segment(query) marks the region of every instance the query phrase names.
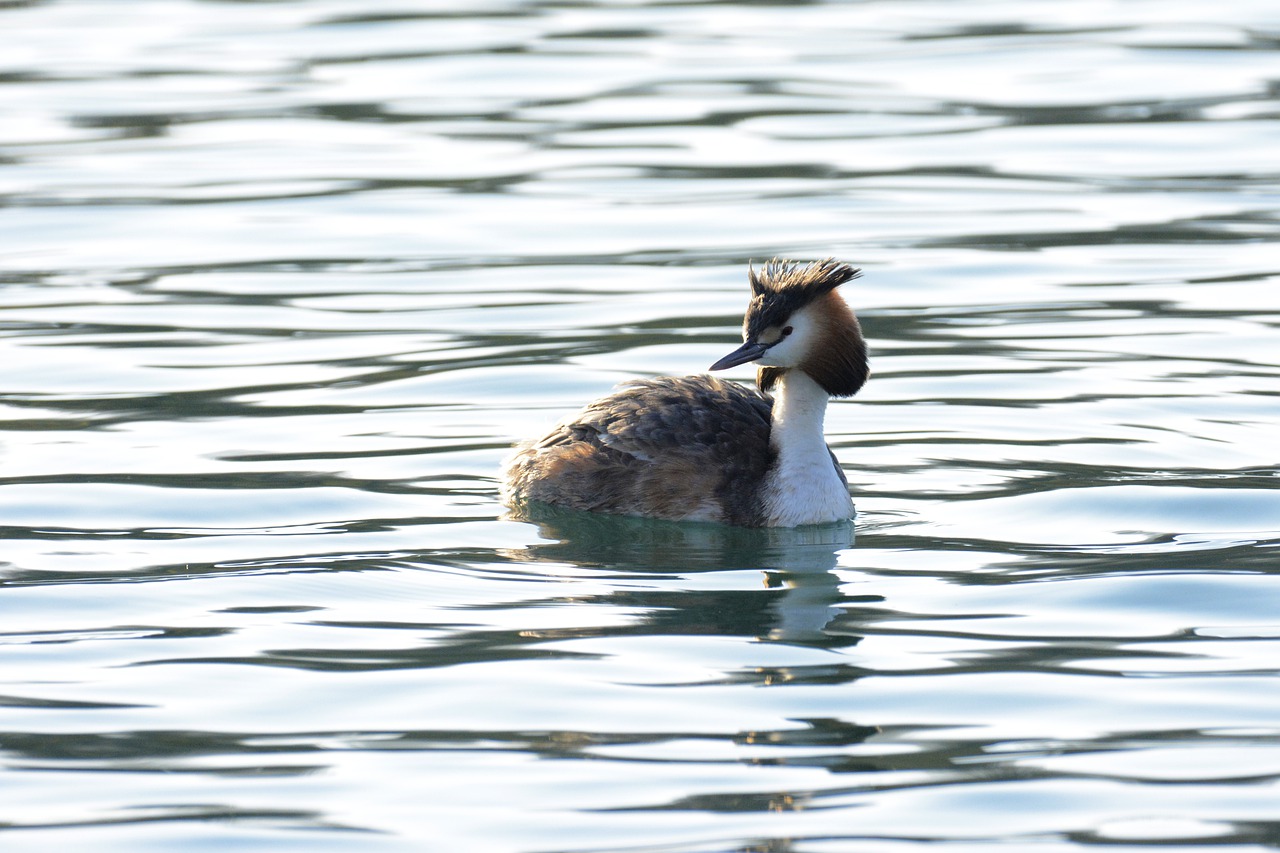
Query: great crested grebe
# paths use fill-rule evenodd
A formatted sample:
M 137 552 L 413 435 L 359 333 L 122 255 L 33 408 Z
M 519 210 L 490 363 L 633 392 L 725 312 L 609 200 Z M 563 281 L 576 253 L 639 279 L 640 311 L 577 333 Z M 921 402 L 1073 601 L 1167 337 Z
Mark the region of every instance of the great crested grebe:
M 850 519 L 853 507 L 844 475 L 824 439 L 823 424 L 828 398 L 852 396 L 868 377 L 867 350 L 857 319 L 835 288 L 860 274 L 851 266 L 831 260 L 802 264 L 774 259 L 759 273 L 750 268 L 751 299 L 743 320 L 743 344 L 708 368 L 714 371 L 756 361 L 760 392 L 706 375 L 632 381 L 556 425 L 543 439 L 519 445 L 506 463 L 502 494 L 509 506 L 532 500 L 571 509 L 681 521 L 707 521 L 747 527 L 789 527 Z

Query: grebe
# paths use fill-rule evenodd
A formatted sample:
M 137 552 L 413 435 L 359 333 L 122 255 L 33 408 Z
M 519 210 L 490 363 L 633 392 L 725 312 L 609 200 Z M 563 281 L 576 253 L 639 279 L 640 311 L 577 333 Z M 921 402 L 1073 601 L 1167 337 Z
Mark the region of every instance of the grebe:
M 714 371 L 756 361 L 760 392 L 706 375 L 632 381 L 559 423 L 542 439 L 521 444 L 505 464 L 503 499 L 510 506 L 533 500 L 571 509 L 681 521 L 707 521 L 747 527 L 789 527 L 850 519 L 854 509 L 844 476 L 824 438 L 823 424 L 828 398 L 855 395 L 868 377 L 867 352 L 857 319 L 835 288 L 861 274 L 859 270 L 833 260 L 802 264 L 774 259 L 759 273 L 749 268 L 751 298 L 743 322 L 743 344 L 708 368 Z

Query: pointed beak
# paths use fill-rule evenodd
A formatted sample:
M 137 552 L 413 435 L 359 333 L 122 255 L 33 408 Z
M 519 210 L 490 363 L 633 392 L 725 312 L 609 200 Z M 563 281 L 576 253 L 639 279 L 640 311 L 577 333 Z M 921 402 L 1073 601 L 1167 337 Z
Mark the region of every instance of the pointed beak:
M 722 358 L 710 366 L 709 370 L 715 371 L 729 368 L 756 360 L 763 356 L 768 348 L 767 346 L 756 342 L 748 341 L 737 349 Z

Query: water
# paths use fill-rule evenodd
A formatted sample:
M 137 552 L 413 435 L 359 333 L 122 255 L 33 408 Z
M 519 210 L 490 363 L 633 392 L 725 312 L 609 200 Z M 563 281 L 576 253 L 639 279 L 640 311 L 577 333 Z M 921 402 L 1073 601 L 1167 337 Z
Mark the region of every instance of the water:
M 5 850 L 643 851 L 647 853 L 1164 850 L 1241 852 L 1280 849 L 1280 506 L 1275 453 L 1279 404 L 1280 31 L 1272 2 L 586 2 L 63 2 L 7 3 L 0 11 L 0 357 L 0 560 L 0 845 Z M 873 378 L 857 399 L 832 405 L 827 426 L 860 511 L 855 526 L 756 532 L 569 516 L 505 519 L 494 478 L 506 448 L 628 377 L 700 371 L 735 345 L 750 258 L 848 259 L 867 273 L 845 289 L 873 345 Z

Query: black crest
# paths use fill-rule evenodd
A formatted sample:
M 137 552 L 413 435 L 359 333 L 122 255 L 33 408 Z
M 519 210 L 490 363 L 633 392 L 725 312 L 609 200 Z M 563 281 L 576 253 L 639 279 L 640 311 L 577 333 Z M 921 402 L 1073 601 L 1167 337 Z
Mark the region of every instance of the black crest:
M 860 270 L 830 258 L 806 264 L 775 258 L 767 262 L 762 273 L 757 273 L 753 266 L 749 265 L 749 279 L 753 296 L 769 294 L 780 294 L 784 291 L 799 291 L 807 293 L 810 299 L 826 293 L 844 283 L 861 275 Z
M 760 273 L 749 265 L 749 278 L 752 294 L 752 300 L 744 319 L 744 333 L 747 340 L 754 340 L 765 329 L 783 324 L 794 312 L 846 282 L 859 276 L 861 271 L 847 264 L 830 259 L 804 264 L 775 258 L 767 262 Z

